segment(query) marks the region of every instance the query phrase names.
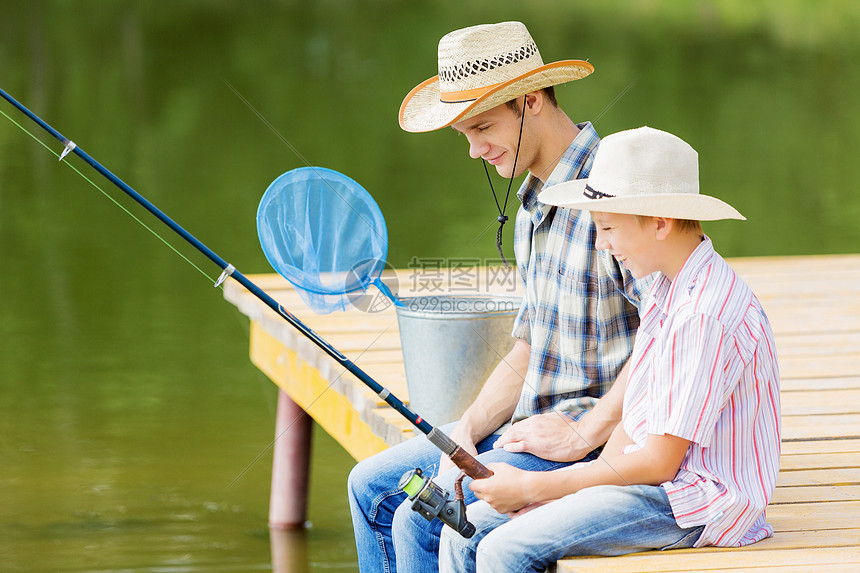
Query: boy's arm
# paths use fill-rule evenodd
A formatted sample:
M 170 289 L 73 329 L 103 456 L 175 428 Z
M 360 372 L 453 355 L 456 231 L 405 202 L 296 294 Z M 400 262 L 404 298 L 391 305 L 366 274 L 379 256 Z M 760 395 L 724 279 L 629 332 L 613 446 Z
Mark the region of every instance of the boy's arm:
M 489 376 L 476 399 L 463 414 L 449 436 L 462 447 L 473 455 L 477 455 L 475 444 L 511 419 L 522 390 L 530 356 L 530 344 L 518 338 L 513 348 L 500 362 Z M 440 464 L 440 474 L 453 467 L 453 463 L 443 454 Z
M 617 424 L 605 446 L 600 456 L 609 459 L 623 454 L 623 451 L 626 446 L 635 443 L 629 437 L 623 427 L 622 423 Z
M 622 443 L 633 443 L 619 425 L 620 434 L 616 431 L 607 447 L 611 450 L 603 454 L 595 462 L 572 467 L 569 471 L 541 472 L 531 472 L 520 470 L 506 464 L 488 464 L 494 474 L 491 478 L 472 481 L 469 487 L 480 498 L 486 501 L 499 513 L 513 512 L 530 504 L 553 500 L 594 485 L 659 485 L 675 477 L 690 445 L 690 441 L 671 435 L 650 434 L 643 448 L 628 454 L 614 453 Z
M 621 419 L 624 392 L 626 385 L 629 364 L 625 364 L 609 391 L 598 401 L 593 408 L 575 422 L 561 412 L 552 412 L 536 415 L 516 423 L 498 439 L 494 447 L 502 447 L 511 452 L 528 452 L 544 459 L 556 461 L 574 461 L 582 458 L 591 451 L 605 443 Z

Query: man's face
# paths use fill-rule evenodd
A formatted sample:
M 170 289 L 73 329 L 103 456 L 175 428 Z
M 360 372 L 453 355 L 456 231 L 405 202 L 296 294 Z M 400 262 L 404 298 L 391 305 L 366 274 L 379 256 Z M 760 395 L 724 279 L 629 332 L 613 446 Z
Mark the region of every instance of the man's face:
M 518 157 L 517 149 L 522 119 L 522 114 L 518 116 L 508 105 L 502 104 L 478 115 L 451 125 L 453 129 L 466 136 L 469 143 L 469 153 L 472 158 L 482 158 L 488 163 L 494 166 L 501 177 L 511 178 L 516 157 L 516 171 L 513 176 L 519 176 L 526 171 L 533 160 L 528 151 L 529 131 L 528 118 L 523 126 L 523 134 Z
M 633 215 L 592 212 L 591 217 L 595 224 L 597 234 L 595 246 L 598 250 L 607 250 L 623 266 L 628 269 L 635 278 L 642 278 L 660 269 L 655 256 L 659 249 L 655 235 L 656 223 L 652 224 L 655 219 L 649 219 L 644 221 Z

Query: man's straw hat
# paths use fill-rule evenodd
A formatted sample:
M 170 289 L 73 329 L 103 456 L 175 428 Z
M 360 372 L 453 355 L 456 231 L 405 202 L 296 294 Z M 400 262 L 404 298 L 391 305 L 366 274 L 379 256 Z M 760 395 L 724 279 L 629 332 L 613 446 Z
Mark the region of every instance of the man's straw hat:
M 538 199 L 541 203 L 582 210 L 703 221 L 725 219 L 746 219 L 736 209 L 719 199 L 699 193 L 698 154 L 688 143 L 673 135 L 647 126 L 610 135 L 602 140 L 597 150 L 589 178 L 574 180 L 549 187 L 539 194 Z
M 423 132 L 441 128 L 476 115 L 528 93 L 558 84 L 583 78 L 593 72 L 593 66 L 586 61 L 568 60 L 544 64 L 536 45 L 525 26 L 518 22 L 505 22 L 497 24 L 479 25 L 451 32 L 440 40 L 438 48 L 438 74 L 415 87 L 405 98 L 399 111 L 399 122 L 404 131 Z

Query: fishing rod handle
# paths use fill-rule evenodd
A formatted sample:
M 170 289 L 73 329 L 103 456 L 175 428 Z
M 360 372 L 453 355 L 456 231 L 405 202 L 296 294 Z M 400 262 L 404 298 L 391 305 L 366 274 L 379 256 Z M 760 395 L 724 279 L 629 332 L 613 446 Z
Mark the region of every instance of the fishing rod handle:
M 458 445 L 454 452 L 449 456 L 452 462 L 468 476 L 474 479 L 483 479 L 488 478 L 494 475 L 492 471 L 487 468 L 467 451 Z
M 484 479 L 492 476 L 494 473 L 481 463 L 443 432 L 437 428 L 433 427 L 431 431 L 427 433 L 427 437 L 433 444 L 447 455 L 456 466 L 462 470 L 465 474 L 474 479 Z

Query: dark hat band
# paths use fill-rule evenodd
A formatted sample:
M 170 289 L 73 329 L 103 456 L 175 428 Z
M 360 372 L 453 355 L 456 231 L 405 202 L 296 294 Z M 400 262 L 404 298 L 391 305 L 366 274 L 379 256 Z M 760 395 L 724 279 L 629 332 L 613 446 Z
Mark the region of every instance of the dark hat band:
M 616 196 L 592 189 L 587 183 L 583 192 L 583 196 L 589 199 L 613 198 Z

